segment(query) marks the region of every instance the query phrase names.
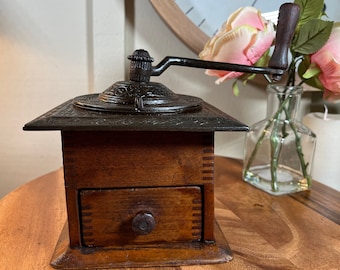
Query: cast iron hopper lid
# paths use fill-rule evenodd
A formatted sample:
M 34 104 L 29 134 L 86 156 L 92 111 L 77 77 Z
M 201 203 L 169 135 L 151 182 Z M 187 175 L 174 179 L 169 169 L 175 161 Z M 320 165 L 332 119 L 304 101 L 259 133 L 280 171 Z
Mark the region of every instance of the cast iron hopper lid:
M 176 113 L 181 113 L 197 111 L 202 109 L 202 101 L 200 98 L 192 96 L 175 94 L 163 84 L 155 82 L 139 83 L 131 81 L 120 81 L 115 83 L 102 93 L 100 94 L 93 94 L 76 97 L 73 101 L 74 106 L 82 109 L 105 112 L 114 113 L 145 114 Z
M 196 97 L 184 95 L 177 95 L 164 85 L 156 82 L 150 82 L 150 77 L 153 71 L 152 63 L 153 59 L 146 50 L 136 50 L 128 58 L 130 61 L 129 81 L 120 81 L 115 83 L 99 95 L 86 95 L 74 98 L 73 104 L 78 108 L 96 111 L 118 113 L 143 114 L 178 113 L 191 112 L 201 110 L 202 100 Z
M 74 130 L 127 131 L 186 131 L 195 132 L 224 131 L 248 131 L 248 126 L 242 123 L 211 105 L 203 101 L 201 105 L 201 110 L 193 112 L 175 114 L 171 113 L 151 114 L 110 113 L 92 110 L 85 110 L 73 105 L 73 100 L 69 100 L 28 123 L 24 126 L 24 130 Z
M 248 127 L 197 97 L 176 94 L 161 83 L 150 82 L 150 75 L 161 73 L 169 64 L 168 60 L 159 66 L 152 67 L 151 63 L 153 60 L 145 50 L 136 50 L 130 57 L 130 80 L 116 82 L 101 94 L 93 94 L 77 97 L 57 107 L 25 125 L 23 130 L 105 130 L 146 131 L 247 131 Z M 170 58 L 177 63 L 183 63 L 176 58 Z

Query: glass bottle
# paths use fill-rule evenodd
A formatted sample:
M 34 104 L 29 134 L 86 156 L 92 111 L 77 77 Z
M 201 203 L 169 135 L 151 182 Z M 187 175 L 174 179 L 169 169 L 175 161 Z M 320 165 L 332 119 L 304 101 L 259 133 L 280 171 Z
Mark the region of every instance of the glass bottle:
M 243 173 L 243 179 L 256 187 L 274 195 L 279 195 L 292 193 L 309 189 L 312 181 L 311 172 L 316 142 L 316 135 L 307 127 L 297 120 L 297 113 L 299 110 L 301 95 L 304 89 L 300 86 L 268 85 L 267 90 L 267 114 L 265 119 L 251 126 L 249 131 L 246 136 L 246 140 Z

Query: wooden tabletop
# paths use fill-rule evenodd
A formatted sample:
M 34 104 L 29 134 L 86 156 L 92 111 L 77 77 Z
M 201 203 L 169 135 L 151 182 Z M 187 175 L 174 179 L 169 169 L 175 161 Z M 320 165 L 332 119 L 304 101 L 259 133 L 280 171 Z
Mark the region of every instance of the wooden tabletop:
M 229 263 L 205 266 L 187 266 L 173 268 L 176 269 L 302 269 L 340 269 L 340 193 L 314 181 L 311 191 L 277 197 L 269 195 L 243 182 L 241 177 L 242 163 L 238 160 L 220 157 L 216 157 L 215 186 L 215 215 L 225 235 L 234 254 L 234 259 Z M 59 235 L 66 220 L 66 204 L 63 183 L 63 173 L 60 169 L 32 181 L 12 192 L 0 200 L 0 269 L 53 269 L 49 265 Z

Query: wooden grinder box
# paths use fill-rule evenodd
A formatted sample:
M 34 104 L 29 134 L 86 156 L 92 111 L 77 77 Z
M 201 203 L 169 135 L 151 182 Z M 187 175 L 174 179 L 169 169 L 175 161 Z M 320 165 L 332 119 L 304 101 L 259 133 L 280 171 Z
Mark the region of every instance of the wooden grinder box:
M 141 96 L 138 88 L 138 95 L 132 101 L 131 110 L 125 111 L 125 101 L 119 105 L 111 103 L 106 104 L 108 97 L 96 94 L 79 97 L 64 103 L 25 125 L 24 130 L 61 130 L 67 212 L 68 219 L 62 232 L 51 262 L 52 267 L 66 269 L 89 269 L 98 268 L 164 266 L 219 263 L 226 262 L 232 258 L 230 249 L 214 218 L 214 131 L 247 131 L 246 126 L 198 98 L 174 94 L 162 86 L 160 92 L 150 94 L 150 84 L 153 89 L 155 84 L 149 83 L 129 82 L 126 92 L 130 95 L 130 88 L 146 87 L 145 93 Z M 119 81 L 118 85 L 108 89 L 109 94 L 116 93 L 121 99 L 123 87 Z M 182 105 L 183 101 L 190 103 L 189 109 Z M 112 107 L 119 107 L 117 113 Z M 156 102 L 151 101 L 157 95 Z M 160 102 L 160 96 L 166 96 Z M 173 108 L 179 108 L 175 113 Z M 162 112 L 164 106 L 168 107 Z

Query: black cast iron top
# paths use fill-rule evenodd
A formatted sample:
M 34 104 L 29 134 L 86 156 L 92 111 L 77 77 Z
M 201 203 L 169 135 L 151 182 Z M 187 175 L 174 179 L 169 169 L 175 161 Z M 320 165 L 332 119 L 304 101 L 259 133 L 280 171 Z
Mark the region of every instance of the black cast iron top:
M 201 102 L 202 109 L 196 112 L 160 114 L 128 114 L 110 113 L 90 110 L 86 110 L 74 107 L 72 99 L 46 113 L 25 125 L 23 130 L 101 130 L 124 131 L 188 131 L 192 132 L 225 131 L 247 131 L 249 127 L 205 102 Z

